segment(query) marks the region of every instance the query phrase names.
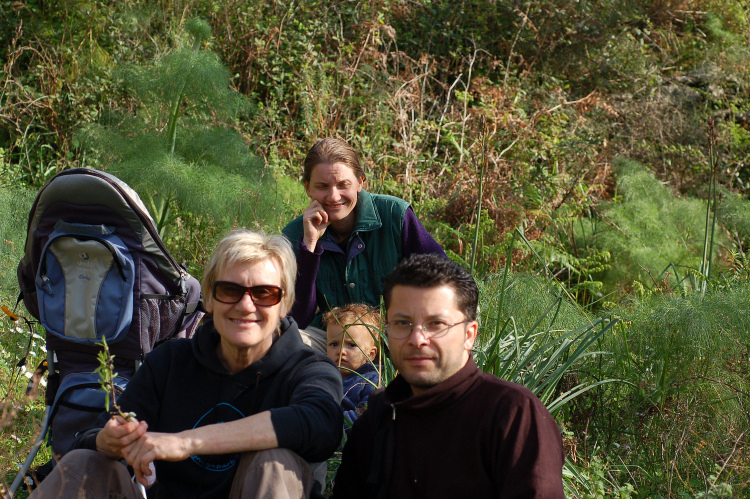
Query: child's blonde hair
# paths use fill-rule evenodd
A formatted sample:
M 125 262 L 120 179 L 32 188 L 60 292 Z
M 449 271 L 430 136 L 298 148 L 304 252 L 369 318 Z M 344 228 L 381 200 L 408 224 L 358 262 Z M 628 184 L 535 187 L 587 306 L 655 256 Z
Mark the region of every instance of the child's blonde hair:
M 380 318 L 380 313 L 379 308 L 359 303 L 354 303 L 334 308 L 323 314 L 322 319 L 323 323 L 327 327 L 332 324 L 339 324 L 345 327 L 351 325 L 362 325 L 366 326 L 372 337 L 374 344 L 377 346 L 379 338 Z

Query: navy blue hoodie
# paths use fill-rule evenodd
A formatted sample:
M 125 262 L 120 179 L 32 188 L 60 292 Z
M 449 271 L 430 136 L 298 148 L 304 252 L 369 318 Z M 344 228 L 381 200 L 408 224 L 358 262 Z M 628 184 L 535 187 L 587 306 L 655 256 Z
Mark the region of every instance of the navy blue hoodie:
M 281 332 L 265 356 L 238 373 L 230 374 L 222 364 L 215 352 L 219 337 L 210 320 L 199 328 L 191 340 L 181 339 L 167 342 L 149 354 L 117 401 L 123 410 L 135 412 L 138 419 L 147 421 L 150 431 L 173 433 L 210 424 L 232 421 L 269 410 L 279 446 L 293 451 L 309 462 L 324 461 L 335 451 L 341 440 L 343 419 L 339 403 L 342 397 L 342 381 L 338 370 L 330 360 L 306 347 L 301 340 L 295 322 L 288 318 L 281 321 Z M 180 462 L 155 461 L 157 481 L 157 497 L 208 498 L 227 497 L 241 454 L 195 456 Z M 82 433 L 74 447 L 94 449 L 97 430 Z M 105 424 L 107 415 L 100 416 L 100 427 Z

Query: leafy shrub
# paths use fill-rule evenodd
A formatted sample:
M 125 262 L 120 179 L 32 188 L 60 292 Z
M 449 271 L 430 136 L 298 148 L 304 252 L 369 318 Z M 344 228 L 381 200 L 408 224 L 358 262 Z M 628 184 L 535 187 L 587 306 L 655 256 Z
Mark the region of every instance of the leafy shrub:
M 702 201 L 676 197 L 669 188 L 660 183 L 642 165 L 622 158 L 616 165 L 618 173 L 617 198 L 598 209 L 601 215 L 596 222 L 595 230 L 584 237 L 580 231 L 578 246 L 590 245 L 610 252 L 612 256 L 611 268 L 600 275 L 606 289 L 612 290 L 622 285 L 628 291 L 659 288 L 663 289 L 682 288 L 691 282 L 685 279 L 700 267 L 705 231 L 705 205 Z
M 284 210 L 277 209 L 278 201 L 274 198 L 275 182 L 272 174 L 265 169 L 259 159 L 250 153 L 242 136 L 231 128 L 239 114 L 249 111 L 249 102 L 229 87 L 229 74 L 216 55 L 202 48 L 204 39 L 211 33 L 206 22 L 197 21 L 186 24 L 192 35 L 192 45 L 183 44 L 149 64 L 128 66 L 120 72 L 121 84 L 136 107 L 136 113 L 123 114 L 116 109 L 101 123 L 89 125 L 79 137 L 91 154 L 90 162 L 120 177 L 151 203 L 160 231 L 177 216 L 168 214 L 173 205 L 183 215 L 183 223 L 191 219 L 201 227 L 210 226 L 214 229 L 198 236 L 209 247 L 217 237 L 234 225 L 259 228 L 274 221 Z

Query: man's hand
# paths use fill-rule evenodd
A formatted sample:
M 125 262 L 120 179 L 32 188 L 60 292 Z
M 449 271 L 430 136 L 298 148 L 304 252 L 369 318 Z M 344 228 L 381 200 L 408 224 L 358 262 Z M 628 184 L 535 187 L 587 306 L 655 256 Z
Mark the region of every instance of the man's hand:
M 323 236 L 329 224 L 328 215 L 322 205 L 317 201 L 311 200 L 310 204 L 303 212 L 303 231 L 304 229 L 303 241 L 308 250 L 312 252 L 315 250 L 318 239 Z
M 147 432 L 140 438 L 134 441 L 128 446 L 122 449 L 123 456 L 135 472 L 136 479 L 145 486 L 149 485 L 148 477 L 152 475 L 153 469 L 152 463 L 156 460 L 171 461 L 181 461 L 188 458 L 193 454 L 190 450 L 188 439 L 180 437 L 179 434 L 172 434 L 152 432 Z
M 128 446 L 131 445 L 145 434 L 147 430 L 147 423 L 143 421 L 127 421 L 119 416 L 112 417 L 97 435 L 96 440 L 96 444 L 97 450 L 111 456 L 119 458 L 123 456 L 123 449 Z

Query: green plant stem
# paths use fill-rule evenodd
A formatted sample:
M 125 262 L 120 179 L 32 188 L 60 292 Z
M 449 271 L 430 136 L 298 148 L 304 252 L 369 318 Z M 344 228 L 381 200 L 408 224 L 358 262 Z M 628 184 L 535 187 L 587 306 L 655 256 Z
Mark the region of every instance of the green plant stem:
M 173 102 L 168 125 L 167 134 L 168 142 L 170 145 L 170 153 L 174 154 L 176 142 L 176 126 L 179 115 L 179 107 L 182 100 L 186 81 L 183 81 L 180 91 Z
M 170 153 L 174 154 L 176 142 L 176 134 L 177 122 L 180 114 L 179 112 L 180 104 L 182 101 L 187 81 L 190 77 L 191 71 L 188 71 L 183 80 L 180 89 L 173 102 L 167 129 L 167 138 L 170 145 Z M 192 49 L 194 51 L 199 51 L 204 37 L 197 36 L 194 42 Z
M 708 123 L 709 131 L 709 147 L 710 177 L 708 198 L 707 202 L 704 241 L 703 256 L 701 264 L 701 273 L 703 277 L 703 281 L 701 284 L 701 293 L 705 296 L 708 280 L 710 277 L 710 270 L 713 250 L 717 212 L 717 204 L 718 200 L 716 175 L 717 163 L 715 152 L 715 140 L 716 138 L 715 127 L 713 119 L 709 119 Z M 713 210 L 713 217 L 710 215 Z
M 482 117 L 482 161 L 480 169 L 479 185 L 476 224 L 474 234 L 474 239 L 470 269 L 470 273 L 473 274 L 474 272 L 478 248 L 479 234 L 480 230 L 481 212 L 483 193 L 483 184 L 487 160 L 486 153 L 486 123 L 484 117 Z
M 127 421 L 135 421 L 136 414 L 132 412 L 124 413 L 116 401 L 116 387 L 114 383 L 117 374 L 114 370 L 113 361 L 114 357 L 110 352 L 106 339 L 104 336 L 99 344 L 102 348 L 102 351 L 98 353 L 99 367 L 95 370 L 100 377 L 100 385 L 102 390 L 105 391 L 105 406 L 108 411 L 110 407 L 109 401 L 111 397 L 111 406 L 121 418 Z

